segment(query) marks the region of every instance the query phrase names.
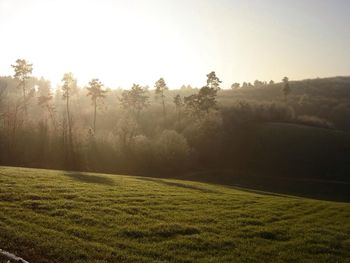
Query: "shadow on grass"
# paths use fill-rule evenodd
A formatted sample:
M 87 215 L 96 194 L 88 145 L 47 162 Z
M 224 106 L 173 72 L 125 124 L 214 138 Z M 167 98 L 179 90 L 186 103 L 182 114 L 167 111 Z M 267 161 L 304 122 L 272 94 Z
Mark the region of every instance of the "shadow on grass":
M 110 178 L 83 173 L 75 172 L 65 172 L 64 175 L 69 177 L 75 180 L 80 182 L 97 184 L 108 185 L 113 185 L 115 184 L 113 180 Z
M 163 181 L 165 180 L 152 178 L 142 177 L 137 177 L 138 180 L 146 181 L 150 181 L 158 183 L 169 186 L 173 186 L 188 189 L 200 191 L 204 193 L 220 193 L 217 191 L 208 189 L 197 186 L 185 184 L 177 182 Z
M 267 195 L 280 196 L 291 196 L 311 198 L 321 200 L 344 202 L 350 202 L 350 182 L 324 180 L 312 178 L 285 177 L 279 176 L 281 175 L 270 176 L 262 174 L 236 172 L 227 170 L 227 171 L 221 170 L 223 171 L 210 171 L 202 173 L 198 173 L 188 174 L 176 179 L 195 181 L 229 186 L 240 190 Z

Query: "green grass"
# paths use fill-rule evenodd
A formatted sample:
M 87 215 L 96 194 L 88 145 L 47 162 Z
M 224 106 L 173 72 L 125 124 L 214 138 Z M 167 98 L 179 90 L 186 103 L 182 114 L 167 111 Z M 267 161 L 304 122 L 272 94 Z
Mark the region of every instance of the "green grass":
M 232 147 L 233 153 L 228 152 L 223 158 L 228 160 L 229 165 L 216 165 L 216 168 L 176 175 L 177 179 L 189 180 L 235 186 L 264 191 L 326 200 L 350 202 L 350 133 L 337 130 L 313 127 L 302 125 L 286 123 L 261 123 L 252 125 L 246 127 L 244 139 L 240 141 L 242 147 Z
M 349 157 L 350 155 L 350 133 L 329 129 L 319 128 L 302 125 L 282 123 L 266 123 L 254 126 L 251 140 L 252 146 L 252 156 L 254 163 L 251 165 L 256 165 L 259 169 L 263 169 L 269 174 L 274 170 L 293 177 L 326 179 L 350 181 L 349 175 L 350 171 Z
M 200 262 L 350 262 L 350 204 L 323 201 L 242 191 L 227 187 L 193 182 L 114 175 L 108 175 L 47 170 L 0 167 L 0 247 L 25 259 L 32 263 L 53 262 Z

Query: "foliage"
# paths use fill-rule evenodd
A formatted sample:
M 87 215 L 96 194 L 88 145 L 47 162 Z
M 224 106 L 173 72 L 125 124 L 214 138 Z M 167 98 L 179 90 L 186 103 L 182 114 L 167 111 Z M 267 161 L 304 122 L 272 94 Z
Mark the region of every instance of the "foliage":
M 180 109 L 181 109 L 183 105 L 183 101 L 180 94 L 176 94 L 178 95 L 175 95 L 173 101 L 175 105 L 177 113 Z
M 190 152 L 190 148 L 185 137 L 177 132 L 173 130 L 164 130 L 159 136 L 155 142 L 154 146 L 155 156 L 159 161 L 162 165 L 160 166 L 170 170 L 185 170 L 184 166 L 189 156 Z M 182 164 L 182 167 L 179 167 L 179 164 Z
M 33 65 L 28 63 L 26 60 L 22 59 L 17 59 L 15 65 L 11 65 L 13 68 L 15 72 L 14 77 L 19 80 L 21 84 L 25 81 L 29 79 L 30 75 L 32 74 L 33 66 Z
M 300 159 L 287 163 L 280 167 L 281 160 L 276 165 L 270 164 L 270 174 L 279 174 L 279 169 L 284 169 L 283 175 L 293 175 L 297 169 L 299 174 L 307 174 L 311 177 L 321 176 L 320 167 L 325 171 L 332 171 L 333 178 L 343 178 L 349 169 L 342 157 L 348 154 L 348 140 L 337 129 L 350 131 L 350 107 L 349 78 L 339 78 L 291 81 L 293 92 L 288 95 L 288 104 L 284 103 L 281 93 L 284 83 L 267 84 L 262 80 L 263 85 L 229 90 L 219 90 L 221 82 L 213 71 L 208 74 L 207 85 L 199 89 L 186 85 L 178 90 L 167 90 L 167 95 L 162 97 L 167 107 L 167 114 L 161 119 L 162 109 L 154 96 L 150 97 L 146 88 L 136 84 L 129 90 L 102 88 L 102 83 L 96 79 L 91 81 L 87 88 L 81 89 L 71 73 L 65 74 L 62 85 L 53 92 L 47 80 L 31 77 L 26 80 L 27 89 L 31 90 L 38 103 L 32 103 L 28 100 L 28 117 L 25 125 L 23 111 L 24 106 L 16 88 L 19 82 L 12 77 L 0 77 L 0 164 L 64 169 L 159 175 L 182 174 L 215 169 L 263 171 L 260 164 L 264 159 L 267 163 L 277 158 L 273 156 L 277 144 L 284 144 L 277 138 L 284 138 L 301 145 L 296 155 L 301 156 L 310 149 L 308 156 L 309 163 L 323 163 L 310 167 Z M 298 142 L 288 137 L 285 126 L 292 123 L 313 128 L 304 140 Z M 313 140 L 312 132 L 318 133 L 317 127 L 332 128 L 335 136 L 343 143 L 326 139 L 333 138 L 332 133 L 320 137 L 321 139 L 310 146 L 309 141 Z M 254 146 L 262 145 L 271 138 L 273 133 L 275 137 L 263 151 L 268 152 L 266 161 Z M 286 160 L 293 159 L 294 154 L 288 154 L 289 145 L 277 150 Z M 335 146 L 333 150 L 324 153 L 329 157 L 320 156 L 317 146 L 326 144 L 328 148 Z M 261 134 L 268 123 L 279 123 L 275 132 Z M 96 130 L 96 112 L 102 98 L 105 107 L 98 115 L 98 129 Z M 165 81 L 158 81 L 159 87 L 164 87 Z M 294 126 L 291 130 L 298 130 Z
M 148 103 L 149 98 L 147 94 L 147 90 L 139 85 L 135 84 L 134 83 L 131 89 L 132 90 L 125 90 L 122 92 L 122 96 L 120 100 L 124 109 L 125 109 L 133 114 L 138 117 L 141 111 L 145 109 L 148 106 L 149 102 Z
M 89 86 L 87 88 L 88 92 L 87 96 L 91 96 L 91 98 L 94 108 L 94 113 L 93 128 L 94 134 L 96 131 L 96 123 L 97 107 L 98 99 L 100 99 L 105 98 L 107 91 L 102 89 L 103 88 L 103 84 L 97 79 L 93 79 L 89 82 Z
M 234 83 L 231 85 L 231 89 L 236 89 L 240 88 L 240 83 Z
M 17 59 L 15 65 L 11 65 L 14 69 L 15 72 L 14 77 L 15 79 L 19 80 L 19 85 L 17 86 L 18 88 L 22 87 L 23 97 L 23 102 L 22 100 L 23 107 L 25 114 L 25 120 L 27 117 L 27 105 L 29 100 L 32 96 L 33 94 L 32 92 L 27 95 L 26 81 L 29 79 L 33 69 L 32 64 L 27 63 L 27 61 L 23 59 Z M 17 107 L 21 106 L 18 103 Z
M 287 103 L 287 98 L 291 91 L 289 83 L 289 81 L 288 77 L 284 77 L 282 81 L 284 85 L 283 86 L 282 92 L 283 92 L 285 100 Z
M 65 73 L 62 79 L 63 85 L 62 84 L 62 89 L 63 93 L 62 98 L 65 100 L 69 99 L 73 90 L 76 86 L 77 84 L 76 80 L 71 72 L 69 73 Z
M 107 91 L 102 89 L 103 88 L 103 84 L 97 79 L 93 79 L 89 82 L 89 86 L 87 88 L 88 92 L 87 96 L 91 96 L 92 101 L 95 102 L 100 98 L 105 98 Z
M 161 98 L 162 102 L 163 112 L 164 117 L 166 115 L 165 102 L 165 93 L 168 89 L 168 88 L 163 78 L 160 78 L 155 84 L 155 92 L 156 96 Z
M 220 84 L 221 82 L 214 72 L 212 72 L 207 75 L 207 85 L 203 87 L 199 90 L 198 94 L 193 94 L 184 98 L 184 103 L 189 113 L 193 115 L 198 118 L 204 113 L 208 114 L 210 110 L 216 109 L 216 99 L 217 93 L 220 89 Z
M 206 86 L 217 91 L 220 90 L 220 83 L 222 83 L 222 81 L 217 77 L 215 72 L 213 71 L 208 74 L 207 75 L 207 84 Z

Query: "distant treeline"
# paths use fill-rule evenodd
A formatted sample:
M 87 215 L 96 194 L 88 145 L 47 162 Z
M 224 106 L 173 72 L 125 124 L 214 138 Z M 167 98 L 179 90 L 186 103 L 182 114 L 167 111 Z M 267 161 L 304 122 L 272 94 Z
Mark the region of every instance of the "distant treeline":
M 170 174 L 212 169 L 247 169 L 254 154 L 252 150 L 251 133 L 257 123 L 272 122 L 282 122 L 302 124 L 332 129 L 334 128 L 350 131 L 350 78 L 317 79 L 294 82 L 285 77 L 281 83 L 259 81 L 249 85 L 232 84 L 232 90 L 220 90 L 220 79 L 212 71 L 203 80 L 204 86 L 196 90 L 186 85 L 177 90 L 169 90 L 163 77 L 156 81 L 153 90 L 136 84 L 126 90 L 105 88 L 99 79 L 92 79 L 87 87 L 79 87 L 72 73 L 64 74 L 61 87 L 55 90 L 51 89 L 49 81 L 31 76 L 33 66 L 24 60 L 17 60 L 13 66 L 15 75 L 0 78 L 0 164 L 48 168 L 141 174 Z

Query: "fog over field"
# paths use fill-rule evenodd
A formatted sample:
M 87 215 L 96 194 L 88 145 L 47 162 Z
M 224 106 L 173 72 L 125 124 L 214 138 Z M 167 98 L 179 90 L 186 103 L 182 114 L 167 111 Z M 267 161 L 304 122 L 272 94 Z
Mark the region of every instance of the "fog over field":
M 299 1 L 249 0 L 130 1 L 94 0 L 82 1 L 0 0 L 0 82 L 0 263 L 97 262 L 348 262 L 350 247 L 350 59 L 349 1 L 344 0 L 313 0 Z

